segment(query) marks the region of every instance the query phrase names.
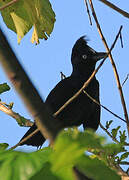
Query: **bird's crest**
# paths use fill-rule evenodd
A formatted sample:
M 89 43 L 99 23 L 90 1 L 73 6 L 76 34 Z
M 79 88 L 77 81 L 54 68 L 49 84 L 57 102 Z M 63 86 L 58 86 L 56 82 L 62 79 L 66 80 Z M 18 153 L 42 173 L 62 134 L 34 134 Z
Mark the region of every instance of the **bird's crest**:
M 75 44 L 72 49 L 72 55 L 74 55 L 79 52 L 83 49 L 85 49 L 87 45 L 88 40 L 86 36 L 83 36 L 79 38 L 75 43 Z

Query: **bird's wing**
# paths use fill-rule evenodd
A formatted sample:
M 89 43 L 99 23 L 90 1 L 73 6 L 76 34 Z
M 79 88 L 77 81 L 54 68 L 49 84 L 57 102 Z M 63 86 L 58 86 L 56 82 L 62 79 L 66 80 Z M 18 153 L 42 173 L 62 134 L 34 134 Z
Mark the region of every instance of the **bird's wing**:
M 90 108 L 91 108 L 91 113 L 89 115 L 88 119 L 84 121 L 83 126 L 84 129 L 90 127 L 92 127 L 92 129 L 97 130 L 98 127 L 100 123 L 100 116 L 101 110 L 100 105 L 97 104 L 91 100 L 92 102 L 92 104 Z M 90 87 L 88 94 L 89 93 L 91 97 L 95 99 L 98 103 L 100 103 L 99 98 L 99 82 L 96 80 L 95 80 L 93 85 L 91 89 Z
M 45 102 L 46 105 L 49 106 L 50 110 L 51 108 L 52 113 L 55 113 L 66 101 L 74 95 L 76 91 L 75 92 L 74 86 L 73 88 L 71 81 L 72 83 L 72 79 L 68 77 L 69 78 L 66 78 L 59 82 L 52 90 L 49 94 Z

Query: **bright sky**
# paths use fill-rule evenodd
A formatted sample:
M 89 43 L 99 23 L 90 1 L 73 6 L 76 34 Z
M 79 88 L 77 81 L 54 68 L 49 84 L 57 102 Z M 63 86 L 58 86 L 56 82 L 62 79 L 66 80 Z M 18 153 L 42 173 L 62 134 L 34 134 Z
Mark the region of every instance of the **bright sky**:
M 97 51 L 106 51 L 103 44 L 98 33 L 98 32 L 94 21 L 92 17 L 93 26 L 90 26 L 84 2 L 72 0 L 68 1 L 51 1 L 52 5 L 54 11 L 56 15 L 56 22 L 53 31 L 50 37 L 47 41 L 41 40 L 38 46 L 33 45 L 30 41 L 32 32 L 32 29 L 23 39 L 20 45 L 17 44 L 17 38 L 16 34 L 9 30 L 3 22 L 2 18 L 0 16 L 0 25 L 2 29 L 5 33 L 20 61 L 27 72 L 43 98 L 44 100 L 48 94 L 53 87 L 60 81 L 60 70 L 67 76 L 69 76 L 72 70 L 71 61 L 70 63 L 71 55 L 71 50 L 75 42 L 80 36 L 85 35 L 90 39 L 89 45 Z M 123 82 L 129 72 L 129 60 L 128 56 L 129 46 L 129 19 L 126 18 L 114 11 L 104 5 L 99 1 L 95 1 L 94 5 L 96 10 L 97 15 L 105 37 L 110 47 L 115 38 L 115 37 L 118 32 L 120 25 L 123 25 L 123 29 L 122 31 L 124 47 L 123 49 L 121 48 L 120 41 L 118 41 L 112 53 L 119 73 L 121 82 Z M 116 84 L 116 82 L 110 61 L 107 58 L 107 60 L 101 69 L 97 74 L 97 78 L 100 83 L 100 95 L 101 103 L 122 117 L 124 117 L 119 94 Z M 27 128 L 19 127 L 14 119 L 13 119 L 2 112 L 0 112 L 0 143 L 4 142 L 9 143 L 10 146 L 14 145 L 17 143 L 27 130 Z M 27 118 L 33 119 L 32 118 L 26 109 L 20 98 L 15 91 L 11 84 L 8 80 L 1 67 L 0 68 L 0 83 L 8 82 L 11 87 L 10 91 L 1 95 L 0 99 L 7 103 L 14 102 L 14 106 L 13 110 Z M 104 110 L 102 110 L 101 117 L 101 122 L 105 125 L 105 121 L 114 120 L 113 127 L 122 126 L 122 130 L 126 129 L 125 123 L 122 122 L 118 119 Z M 127 81 L 123 88 L 124 93 L 127 106 L 127 109 L 129 109 L 129 81 Z M 111 0 L 117 5 L 124 10 L 129 11 L 129 7 L 126 1 Z M 21 147 L 17 150 L 32 150 L 32 147 Z M 106 134 L 99 127 L 97 133 L 102 134 L 105 136 Z

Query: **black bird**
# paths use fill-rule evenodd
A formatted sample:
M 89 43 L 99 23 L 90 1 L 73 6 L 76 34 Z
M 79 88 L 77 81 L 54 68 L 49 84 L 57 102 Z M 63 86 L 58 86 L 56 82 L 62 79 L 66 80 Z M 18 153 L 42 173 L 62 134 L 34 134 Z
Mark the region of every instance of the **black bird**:
M 45 102 L 45 103 L 50 109 L 52 113 L 54 113 L 69 99 L 82 87 L 84 83 L 90 76 L 94 70 L 97 61 L 105 57 L 108 54 L 101 52 L 97 52 L 87 45 L 87 41 L 85 40 L 85 36 L 84 36 L 79 39 L 78 39 L 73 47 L 72 52 L 71 60 L 73 68 L 72 74 L 68 77 L 60 81 L 49 94 Z M 97 130 L 98 127 L 100 122 L 100 106 L 99 106 L 92 101 L 86 94 L 82 92 L 79 96 L 68 105 L 63 111 L 58 114 L 56 118 L 58 119 L 61 124 L 62 129 L 68 127 L 78 126 L 82 124 L 84 129 L 88 128 L 92 128 L 93 130 Z M 87 93 L 99 102 L 99 83 L 96 79 L 95 77 L 94 77 L 86 89 L 85 89 Z M 39 131 L 36 135 L 33 136 L 22 144 L 30 145 L 35 146 L 40 146 L 44 143 L 45 139 Z M 34 124 L 27 132 L 23 137 L 21 140 L 37 129 L 37 127 L 35 123 Z

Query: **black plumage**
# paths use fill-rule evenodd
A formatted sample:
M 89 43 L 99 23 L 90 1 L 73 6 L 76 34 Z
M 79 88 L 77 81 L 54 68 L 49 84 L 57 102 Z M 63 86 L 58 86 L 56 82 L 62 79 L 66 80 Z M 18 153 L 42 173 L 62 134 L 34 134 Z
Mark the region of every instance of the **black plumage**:
M 60 81 L 49 94 L 45 102 L 46 106 L 50 108 L 51 112 L 54 113 L 69 99 L 82 87 L 84 83 L 90 76 L 94 70 L 97 61 L 105 57 L 106 53 L 101 52 L 97 52 L 87 45 L 87 41 L 86 41 L 84 36 L 77 40 L 72 50 L 71 62 L 72 62 L 73 69 L 72 74 L 68 77 Z M 84 129 L 88 128 L 92 128 L 93 130 L 97 130 L 98 127 L 100 122 L 100 106 L 99 106 L 92 101 L 86 94 L 82 92 L 79 96 L 75 99 L 62 111 L 56 117 L 61 125 L 62 129 L 66 127 L 69 127 L 78 126 L 82 124 Z M 99 83 L 96 79 L 95 77 L 94 77 L 86 89 L 85 89 L 87 93 L 99 102 Z M 40 146 L 44 143 L 45 139 L 39 131 L 37 134 L 33 136 L 21 145 L 25 144 L 35 146 Z M 27 133 L 23 136 L 22 140 L 24 138 L 31 133 L 37 128 L 35 124 L 27 131 Z

